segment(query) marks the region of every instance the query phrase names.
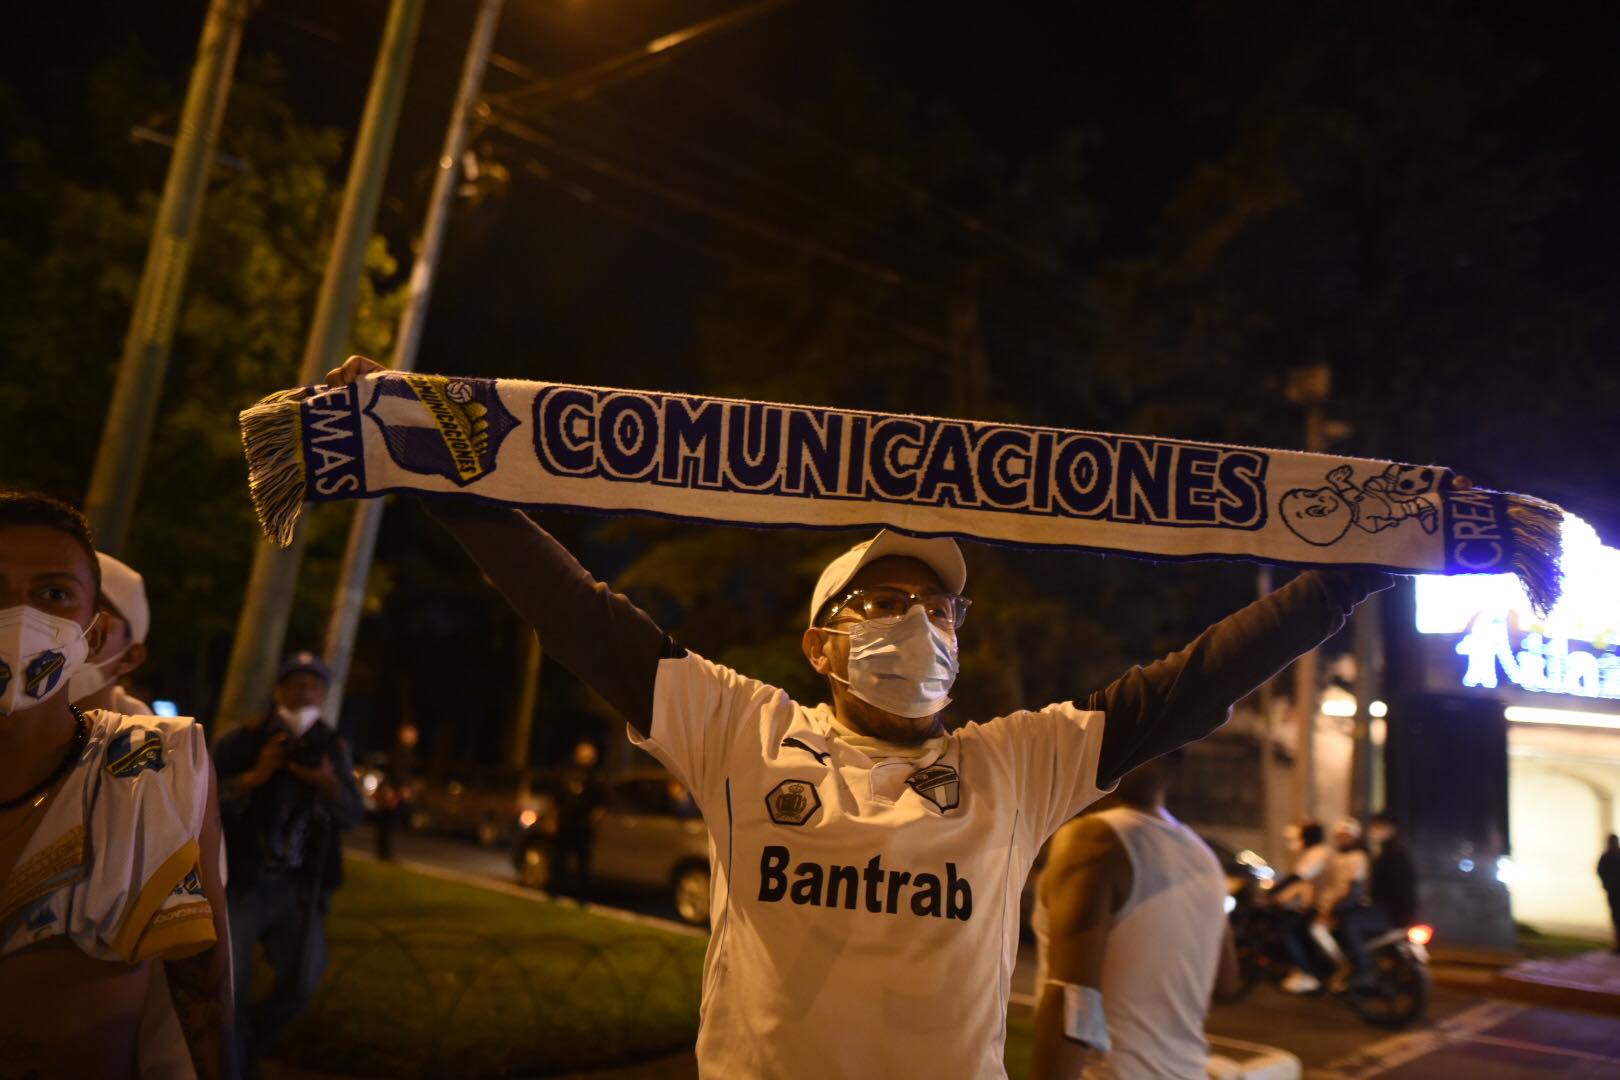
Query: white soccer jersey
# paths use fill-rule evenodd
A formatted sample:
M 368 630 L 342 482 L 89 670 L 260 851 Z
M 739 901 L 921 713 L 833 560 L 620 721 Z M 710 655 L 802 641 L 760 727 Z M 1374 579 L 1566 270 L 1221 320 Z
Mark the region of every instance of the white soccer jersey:
M 659 664 L 650 737 L 631 739 L 657 756 L 694 794 L 710 831 L 714 886 L 697 1055 L 702 1076 L 721 1078 L 1002 1077 L 1006 1006 L 1018 939 L 1020 890 L 1039 848 L 1056 828 L 1101 794 L 1095 782 L 1104 716 L 1066 703 L 969 725 L 953 733 L 937 759 L 878 763 L 832 735 L 828 706 L 798 706 L 784 692 L 690 654 Z
M 78 764 L 53 798 L 0 891 L 0 956 L 47 938 L 66 934 L 81 950 L 100 960 L 132 962 L 157 957 L 172 959 L 197 952 L 215 942 L 213 911 L 201 888 L 198 843 L 205 816 L 210 770 L 203 730 L 189 718 L 131 717 L 101 710 L 87 710 L 88 738 Z

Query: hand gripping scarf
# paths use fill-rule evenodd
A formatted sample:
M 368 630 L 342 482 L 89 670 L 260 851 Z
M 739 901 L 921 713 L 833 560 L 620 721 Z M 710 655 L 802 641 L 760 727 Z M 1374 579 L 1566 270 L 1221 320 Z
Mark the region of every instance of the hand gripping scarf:
M 844 528 L 885 526 L 916 535 L 944 535 L 1014 545 L 1068 548 L 1154 559 L 1236 558 L 1297 565 L 1360 565 L 1401 573 L 1516 573 L 1540 612 L 1557 602 L 1561 510 L 1533 497 L 1478 489 L 1445 467 L 1160 438 L 537 382 L 386 373 L 337 389 L 307 386 L 272 395 L 240 414 L 252 496 L 267 536 L 289 544 L 303 501 L 366 498 L 404 491 L 515 506 L 663 515 L 689 520 L 766 527 Z

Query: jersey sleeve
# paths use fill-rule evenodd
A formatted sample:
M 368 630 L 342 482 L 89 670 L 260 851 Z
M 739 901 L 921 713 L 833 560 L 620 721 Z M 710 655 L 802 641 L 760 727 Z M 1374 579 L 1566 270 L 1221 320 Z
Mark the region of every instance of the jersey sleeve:
M 189 718 L 144 717 L 126 718 L 109 740 L 90 813 L 94 849 L 90 874 L 80 885 L 69 921 L 73 937 L 96 952 L 132 962 L 153 958 L 174 959 L 195 953 L 215 943 L 213 909 L 202 888 L 199 843 L 206 812 L 210 766 L 202 728 Z
M 655 681 L 650 732 L 646 737 L 627 725 L 631 743 L 651 753 L 688 787 L 705 811 L 710 809 L 727 772 L 727 759 L 748 738 L 758 742 L 760 729 L 772 713 L 793 708 L 785 692 L 687 651 L 683 657 L 660 661 Z
M 1010 714 L 976 726 L 977 733 L 1009 766 L 1023 814 L 1038 845 L 1053 834 L 1060 826 L 1106 792 L 1098 784 L 1098 766 L 1105 724 L 1105 714 L 1064 702 L 1040 710 Z

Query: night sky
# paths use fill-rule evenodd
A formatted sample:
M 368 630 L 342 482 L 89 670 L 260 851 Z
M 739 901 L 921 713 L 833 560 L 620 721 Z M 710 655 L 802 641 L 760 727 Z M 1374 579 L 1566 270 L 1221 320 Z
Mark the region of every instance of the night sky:
M 1262 95 L 1273 73 L 1246 68 L 1241 40 L 1222 56 L 1200 31 L 1200 5 L 1183 0 L 1045 5 L 800 0 L 680 52 L 668 63 L 545 114 L 549 127 L 573 147 L 606 155 L 630 178 L 611 179 L 573 160 L 486 130 L 473 138 L 481 167 L 510 177 L 457 204 L 421 355 L 426 370 L 678 389 L 713 389 L 704 328 L 717 296 L 742 273 L 813 263 L 818 280 L 865 288 L 859 273 L 820 262 L 810 247 L 822 242 L 871 266 L 899 266 L 912 277 L 949 276 L 960 258 L 1006 239 L 979 230 L 972 199 L 927 180 L 906 182 L 931 237 L 925 242 L 892 228 L 831 240 L 817 232 L 817 221 L 861 217 L 863 199 L 893 180 L 871 169 L 886 147 L 861 143 L 874 128 L 851 120 L 850 84 L 873 95 L 871 112 L 950 117 L 949 129 L 1010 170 L 1077 134 L 1085 145 L 1080 186 L 1095 218 L 1060 254 L 1061 272 L 1079 281 L 1110 262 L 1152 258 L 1162 244 L 1166 207 L 1188 176 L 1230 144 L 1233 135 L 1202 109 L 1200 71 L 1242 76 Z M 1539 283 L 1598 312 L 1583 350 L 1612 389 L 1620 332 L 1612 301 L 1620 290 L 1620 153 L 1613 138 L 1620 102 L 1611 53 L 1620 36 L 1620 4 L 1413 4 L 1450 13 L 1458 26 L 1486 33 L 1503 66 L 1529 60 L 1535 76 L 1488 117 L 1505 160 L 1529 160 L 1551 149 L 1567 156 L 1555 212 L 1539 224 Z M 151 78 L 182 92 L 206 9 L 202 0 L 150 0 L 67 19 L 47 4 L 9 11 L 0 78 L 30 115 L 76 114 L 96 67 L 133 51 Z M 243 63 L 271 53 L 287 71 L 286 95 L 301 122 L 352 131 L 357 126 L 388 5 L 385 0 L 262 0 L 243 35 Z M 560 79 L 634 50 L 657 37 L 740 6 L 714 0 L 507 0 L 485 89 L 497 95 L 525 84 L 528 72 Z M 1520 479 L 1591 520 L 1610 544 L 1620 542 L 1620 456 L 1612 446 L 1620 410 L 1610 393 L 1566 391 L 1543 416 L 1565 410 L 1557 432 L 1526 430 L 1509 413 L 1481 413 L 1480 431 L 1530 460 L 1554 433 L 1562 470 L 1541 463 L 1522 479 L 1504 454 L 1487 463 L 1501 487 Z M 406 271 L 476 4 L 474 0 L 429 0 L 378 224 Z M 1033 292 L 1013 310 L 987 311 L 991 331 L 1014 341 L 1066 325 L 1065 292 Z M 842 379 L 825 396 L 843 406 L 894 408 L 893 389 Z M 1542 394 L 1540 371 L 1481 369 L 1479 382 Z M 167 157 L 160 146 L 131 142 L 127 152 L 157 189 Z M 1309 6 L 1250 0 L 1254 24 Z M 1352 4 L 1373 31 L 1401 4 Z M 1267 444 L 1298 446 L 1298 422 L 1287 412 Z M 1086 418 L 1023 416 L 1078 426 L 1114 428 L 1105 409 Z M 596 536 L 599 572 L 613 572 L 612 541 Z M 1479 316 L 1508 329 L 1516 316 L 1509 306 Z M 73 172 L 73 140 L 57 139 L 64 170 Z M 1220 431 L 1171 429 L 1161 434 L 1220 438 Z M 913 328 L 940 313 L 902 312 Z M 148 118 L 154 129 L 173 130 L 173 115 Z M 1354 452 L 1398 454 L 1380 442 Z M 1083 340 L 1071 362 L 1086 370 Z

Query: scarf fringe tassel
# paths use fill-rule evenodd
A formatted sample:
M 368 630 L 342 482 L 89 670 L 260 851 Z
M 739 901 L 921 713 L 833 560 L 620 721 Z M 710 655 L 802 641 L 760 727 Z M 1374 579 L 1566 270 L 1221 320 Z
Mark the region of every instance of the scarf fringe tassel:
M 288 547 L 293 539 L 306 492 L 304 463 L 302 454 L 300 404 L 307 392 L 304 387 L 271 394 L 239 414 L 239 422 L 248 466 L 250 494 L 266 537 L 282 547 Z
M 1558 602 L 1562 587 L 1560 561 L 1562 550 L 1561 527 L 1564 512 L 1556 505 L 1527 495 L 1505 494 L 1513 551 L 1512 560 L 1515 571 L 1536 614 L 1544 619 Z

